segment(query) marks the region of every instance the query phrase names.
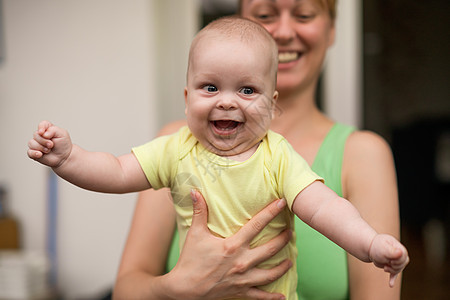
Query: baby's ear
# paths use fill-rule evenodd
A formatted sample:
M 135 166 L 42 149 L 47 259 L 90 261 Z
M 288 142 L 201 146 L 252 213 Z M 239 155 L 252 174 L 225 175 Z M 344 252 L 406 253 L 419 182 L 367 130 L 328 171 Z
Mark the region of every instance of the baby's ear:
M 276 105 L 278 98 L 279 94 L 278 91 L 275 90 L 273 95 L 272 104 L 271 112 L 272 116 L 272 120 L 275 116 Z
M 188 99 L 188 91 L 186 86 L 184 89 L 185 106 L 185 115 L 187 115 Z

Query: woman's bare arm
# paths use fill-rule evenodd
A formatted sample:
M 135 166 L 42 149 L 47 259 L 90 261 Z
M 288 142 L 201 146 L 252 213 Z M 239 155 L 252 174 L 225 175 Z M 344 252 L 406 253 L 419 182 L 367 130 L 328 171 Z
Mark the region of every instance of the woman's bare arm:
M 160 281 L 165 269 L 165 264 L 175 226 L 175 211 L 169 195 L 169 189 L 156 190 L 148 190 L 140 193 L 138 199 L 135 210 L 127 241 L 125 246 L 114 289 L 114 299 L 148 299 L 159 294 L 160 299 L 163 299 L 163 291 L 158 291 L 158 287 L 161 287 Z
M 399 239 L 400 235 L 400 228 L 396 174 L 392 155 L 389 147 L 383 139 L 375 134 L 368 132 L 355 132 L 349 138 L 346 145 L 344 156 L 342 180 L 344 193 L 344 197 L 350 200 L 364 218 L 377 232 L 390 234 Z M 371 264 L 366 264 L 349 255 L 348 259 L 350 292 L 351 299 L 377 299 L 400 300 L 401 277 L 397 278 L 395 286 L 391 288 L 386 284 L 389 279 L 386 273 Z

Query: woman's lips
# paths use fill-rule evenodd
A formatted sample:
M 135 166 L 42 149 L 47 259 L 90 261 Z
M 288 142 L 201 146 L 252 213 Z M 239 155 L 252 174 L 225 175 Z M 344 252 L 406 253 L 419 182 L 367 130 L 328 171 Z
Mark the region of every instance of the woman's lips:
M 301 57 L 302 56 L 300 52 L 292 51 L 282 51 L 284 52 L 279 52 L 279 61 L 278 68 L 279 70 L 288 69 L 292 67 L 297 64 L 297 63 Z

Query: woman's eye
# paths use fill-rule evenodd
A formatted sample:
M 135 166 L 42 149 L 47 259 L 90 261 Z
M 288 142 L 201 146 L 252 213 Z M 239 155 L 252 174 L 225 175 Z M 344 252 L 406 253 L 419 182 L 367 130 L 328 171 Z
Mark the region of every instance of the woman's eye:
M 317 13 L 314 9 L 309 7 L 304 7 L 300 6 L 296 9 L 294 10 L 292 15 L 299 21 L 302 22 L 307 22 L 312 20 L 317 14 Z
M 202 88 L 206 91 L 209 92 L 217 92 L 218 89 L 213 85 L 206 85 Z
M 253 88 L 247 87 L 245 87 L 241 89 L 241 93 L 242 93 L 246 95 L 250 95 L 254 93 L 254 92 Z
M 266 20 L 270 18 L 272 16 L 269 14 L 259 14 L 255 17 L 261 20 Z
M 301 21 L 308 21 L 312 19 L 313 17 L 313 15 L 306 15 L 302 14 L 304 15 L 297 15 L 296 18 Z
M 274 9 L 269 7 L 263 7 L 265 6 L 261 7 L 257 7 L 256 9 L 254 9 L 252 14 L 253 18 L 262 22 L 270 22 L 275 16 L 276 15 Z

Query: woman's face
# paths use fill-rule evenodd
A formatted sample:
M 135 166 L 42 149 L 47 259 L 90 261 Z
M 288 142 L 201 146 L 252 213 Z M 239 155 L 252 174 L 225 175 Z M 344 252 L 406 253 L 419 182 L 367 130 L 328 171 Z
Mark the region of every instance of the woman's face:
M 242 0 L 242 16 L 257 22 L 266 28 L 271 34 L 277 43 L 279 52 L 279 62 L 277 86 L 277 90 L 281 92 L 307 88 L 316 85 L 328 47 L 334 42 L 334 24 L 329 15 L 328 10 L 323 8 L 317 0 Z

